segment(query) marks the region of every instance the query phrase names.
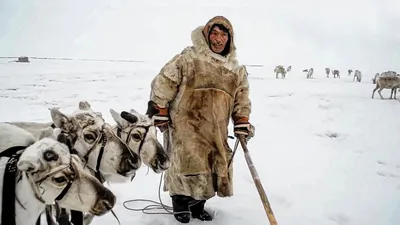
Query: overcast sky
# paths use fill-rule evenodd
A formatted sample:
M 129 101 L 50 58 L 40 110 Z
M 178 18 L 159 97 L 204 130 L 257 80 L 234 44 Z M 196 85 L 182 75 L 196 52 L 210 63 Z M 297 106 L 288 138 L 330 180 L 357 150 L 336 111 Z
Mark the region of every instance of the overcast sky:
M 179 53 L 184 47 L 191 44 L 190 32 L 199 25 L 204 25 L 212 16 L 223 15 L 230 19 L 234 27 L 239 60 L 244 64 L 262 64 L 268 67 L 273 67 L 277 64 L 291 65 L 298 70 L 311 67 L 318 69 L 329 67 L 339 68 L 344 73 L 348 68 L 359 69 L 367 74 L 389 70 L 400 71 L 400 0 L 281 0 L 277 1 L 269 0 L 227 0 L 223 1 L 213 0 L 190 1 L 184 0 L 166 0 L 148 1 L 114 0 L 110 1 L 102 0 L 0 0 L 0 56 L 17 56 L 21 55 L 38 56 L 150 60 L 157 62 L 166 62 L 175 54 Z

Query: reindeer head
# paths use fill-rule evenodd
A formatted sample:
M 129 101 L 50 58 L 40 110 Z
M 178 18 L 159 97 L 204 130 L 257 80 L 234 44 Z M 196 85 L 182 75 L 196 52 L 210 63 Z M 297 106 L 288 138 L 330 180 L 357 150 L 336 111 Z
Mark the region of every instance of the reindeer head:
M 128 177 L 134 176 L 136 171 L 140 166 L 141 162 L 139 156 L 133 152 L 132 153 L 122 140 L 115 135 L 111 127 L 103 120 L 101 113 L 94 112 L 91 108 L 88 102 L 79 102 L 79 109 L 77 110 L 70 116 L 65 115 L 55 108 L 51 109 L 52 120 L 55 126 L 61 129 L 63 133 L 67 134 L 72 147 L 82 159 L 86 160 L 88 167 L 95 171 L 100 171 L 105 180 L 109 180 L 117 176 Z
M 154 172 L 159 173 L 169 168 L 170 164 L 170 159 L 167 153 L 161 145 L 157 139 L 157 131 L 152 119 L 151 119 L 146 115 L 141 114 L 137 112 L 133 109 L 129 112 L 124 111 L 119 113 L 110 108 L 110 112 L 117 125 L 115 128 L 115 132 L 120 134 L 121 139 L 124 140 L 131 150 L 137 154 L 139 154 L 144 164 L 151 168 Z
M 85 212 L 89 212 L 95 215 L 103 215 L 112 209 L 116 202 L 116 197 L 110 190 L 105 187 L 93 176 L 84 170 L 82 166 L 82 162 L 78 156 L 70 153 L 70 151 L 66 144 L 67 138 L 62 133 L 57 141 L 50 135 L 42 134 L 40 140 L 26 148 L 20 157 L 17 166 L 27 180 L 36 196 L 36 198 L 46 204 L 53 204 L 55 200 L 61 207 Z

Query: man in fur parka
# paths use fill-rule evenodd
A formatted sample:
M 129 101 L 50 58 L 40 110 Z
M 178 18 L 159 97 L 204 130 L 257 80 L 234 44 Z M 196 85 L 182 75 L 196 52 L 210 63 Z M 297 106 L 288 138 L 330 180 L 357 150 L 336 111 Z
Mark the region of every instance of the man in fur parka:
M 169 143 L 165 147 L 171 155 L 172 165 L 166 172 L 164 179 L 164 191 L 169 191 L 172 201 L 174 216 L 180 223 L 188 223 L 192 217 L 205 221 L 209 221 L 213 218 L 204 208 L 205 202 L 216 194 L 221 197 L 228 197 L 233 195 L 232 166 L 228 168 L 228 164 L 231 159 L 232 153 L 227 141 L 229 119 L 233 121 L 235 135 L 243 135 L 248 139 L 254 136 L 254 127 L 248 122 L 251 111 L 251 102 L 249 98 L 249 85 L 245 68 L 239 64 L 236 58 L 233 27 L 226 17 L 217 16 L 208 21 L 206 25 L 193 30 L 191 35 L 193 46 L 188 47 L 169 61 L 152 81 L 149 105 L 147 113 L 164 134 L 164 139 Z

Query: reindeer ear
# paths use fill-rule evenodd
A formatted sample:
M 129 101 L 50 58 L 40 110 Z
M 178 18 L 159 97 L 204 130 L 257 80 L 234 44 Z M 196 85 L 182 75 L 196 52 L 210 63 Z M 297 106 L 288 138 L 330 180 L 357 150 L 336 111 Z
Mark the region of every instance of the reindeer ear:
M 130 109 L 130 113 L 133 114 L 140 114 L 134 109 Z
M 47 128 L 41 129 L 39 139 L 40 140 L 47 137 L 49 138 L 53 138 L 54 140 L 54 132 L 53 128 L 49 127 Z
M 53 108 L 49 111 L 51 111 L 51 115 L 54 125 L 62 130 L 66 132 L 70 132 L 76 130 L 78 125 L 77 121 L 72 117 L 73 118 L 70 118 L 61 112 L 60 112 L 58 108 Z
M 124 118 L 123 119 L 120 115 L 120 114 L 115 111 L 116 110 L 110 109 L 110 112 L 115 122 L 117 123 L 118 127 L 123 128 L 125 128 L 129 126 L 128 120 L 127 122 Z
M 84 110 L 89 110 L 91 109 L 91 105 L 86 101 L 80 101 L 79 104 L 79 109 Z

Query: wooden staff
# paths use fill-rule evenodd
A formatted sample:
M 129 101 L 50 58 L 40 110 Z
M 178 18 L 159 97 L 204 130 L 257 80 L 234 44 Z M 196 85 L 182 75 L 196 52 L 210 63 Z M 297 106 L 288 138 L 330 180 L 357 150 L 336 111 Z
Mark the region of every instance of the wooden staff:
M 276 225 L 279 223 L 277 223 L 274 215 L 269 202 L 266 194 L 262 185 L 259 177 L 255 167 L 250 156 L 245 139 L 244 139 L 243 135 L 239 135 L 239 140 L 241 144 L 242 148 L 244 152 L 245 158 L 252 176 L 254 182 L 259 194 L 261 200 L 268 218 L 271 225 Z

